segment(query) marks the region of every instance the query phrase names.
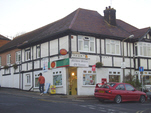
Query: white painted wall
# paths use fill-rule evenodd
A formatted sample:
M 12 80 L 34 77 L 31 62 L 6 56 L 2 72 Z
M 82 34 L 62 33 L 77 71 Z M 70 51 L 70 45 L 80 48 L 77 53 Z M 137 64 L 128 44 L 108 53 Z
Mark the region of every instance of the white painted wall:
M 44 43 L 42 43 L 41 46 L 41 57 L 44 58 L 42 57 L 47 57 L 48 55 L 48 42 Z
M 69 48 L 69 37 L 68 36 L 64 36 L 66 37 L 59 38 L 59 49 L 66 49 L 68 52 Z
M 50 55 L 53 55 L 58 54 L 58 39 L 57 39 L 50 41 Z
M 71 51 L 77 51 L 77 36 L 73 35 L 72 34 L 73 38 L 71 40 Z

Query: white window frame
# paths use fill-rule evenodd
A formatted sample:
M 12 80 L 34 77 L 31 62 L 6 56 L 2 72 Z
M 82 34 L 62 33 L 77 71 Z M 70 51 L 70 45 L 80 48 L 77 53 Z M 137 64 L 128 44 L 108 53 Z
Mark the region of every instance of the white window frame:
M 16 63 L 19 64 L 21 63 L 21 51 L 17 51 L 16 54 Z
M 40 54 L 41 50 L 40 52 L 40 47 L 39 44 L 36 48 L 37 56 L 37 58 L 40 58 Z
M 26 74 L 26 85 L 31 85 L 31 75 L 30 74 Z
M 1 55 L 0 57 L 0 67 L 2 63 L 1 60 Z
M 78 38 L 78 51 L 81 52 L 86 52 L 95 53 L 95 38 L 94 37 L 84 36 L 79 35 Z M 92 51 L 92 49 L 93 49 L 93 50 Z
M 138 56 L 149 57 L 151 57 L 151 43 L 142 42 L 138 42 L 136 46 L 137 46 L 137 50 Z
M 25 61 L 27 61 L 31 59 L 31 53 L 30 49 L 26 50 L 25 51 Z
M 116 40 L 106 39 L 106 54 L 109 54 L 120 55 L 120 41 Z
M 53 79 L 53 85 L 56 85 L 56 88 L 58 86 L 62 86 L 63 85 L 63 81 L 62 78 L 63 80 L 62 76 L 63 77 L 62 73 L 62 69 L 55 69 L 52 71 Z M 61 80 L 58 81 L 58 83 L 54 83 L 54 77 L 57 76 L 61 76 Z
M 92 69 L 83 69 L 83 70 L 82 74 L 83 72 L 82 76 L 83 78 L 82 82 L 83 86 L 92 86 L 96 85 L 97 81 L 96 82 L 97 78 L 96 79 L 97 75 L 96 77 L 96 71 L 92 71 Z M 93 80 L 92 76 L 95 76 L 95 80 Z M 91 83 L 91 81 L 92 81 L 92 82 Z
M 9 65 L 11 64 L 11 54 L 7 54 L 7 62 L 6 60 L 8 66 Z

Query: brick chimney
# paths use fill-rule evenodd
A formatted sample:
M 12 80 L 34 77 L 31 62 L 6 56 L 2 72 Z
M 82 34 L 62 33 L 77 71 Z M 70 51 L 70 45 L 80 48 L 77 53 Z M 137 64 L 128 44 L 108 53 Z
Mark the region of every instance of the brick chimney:
M 106 9 L 104 11 L 104 17 L 105 21 L 106 21 L 111 25 L 116 26 L 116 10 L 112 8 L 109 6 L 110 7 L 106 7 Z

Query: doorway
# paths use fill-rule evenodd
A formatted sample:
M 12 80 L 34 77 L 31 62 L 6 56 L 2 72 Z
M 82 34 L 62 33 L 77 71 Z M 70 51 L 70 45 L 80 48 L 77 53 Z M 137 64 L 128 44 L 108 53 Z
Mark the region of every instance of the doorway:
M 77 95 L 77 68 L 75 67 L 69 67 L 68 70 L 68 75 L 69 87 L 68 85 L 69 89 L 69 95 Z

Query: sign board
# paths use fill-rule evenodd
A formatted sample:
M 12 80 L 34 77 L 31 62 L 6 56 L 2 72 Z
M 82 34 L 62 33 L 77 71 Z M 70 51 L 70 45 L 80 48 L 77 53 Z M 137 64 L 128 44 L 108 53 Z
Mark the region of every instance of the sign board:
M 122 62 L 121 64 L 121 68 L 126 68 L 126 66 L 125 62 Z
M 45 88 L 44 94 L 48 93 L 49 87 L 50 87 L 50 83 L 46 83 Z
M 139 71 L 142 72 L 144 71 L 144 69 L 141 65 L 141 67 L 139 67 Z
M 88 67 L 89 65 L 89 61 L 85 59 L 70 59 L 70 66 L 79 67 Z
M 93 65 L 92 67 L 92 71 L 95 71 L 96 67 L 96 65 Z

